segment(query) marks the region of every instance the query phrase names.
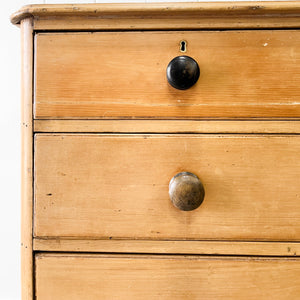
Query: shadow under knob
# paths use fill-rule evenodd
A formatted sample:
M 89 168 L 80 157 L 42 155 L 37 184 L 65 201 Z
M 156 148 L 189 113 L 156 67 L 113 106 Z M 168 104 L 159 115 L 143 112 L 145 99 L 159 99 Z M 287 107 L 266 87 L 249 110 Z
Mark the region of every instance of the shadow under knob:
M 195 209 L 199 207 L 204 200 L 205 192 L 204 188 L 201 181 L 195 174 L 188 172 L 182 172 L 175 175 L 171 180 L 169 186 L 169 194 L 171 201 L 175 207 L 181 210 L 186 211 L 190 211 Z
M 167 67 L 167 79 L 170 85 L 177 89 L 184 90 L 189 88 L 193 86 L 197 81 L 200 75 L 200 69 L 197 62 L 192 58 L 188 56 L 177 56 L 171 61 Z

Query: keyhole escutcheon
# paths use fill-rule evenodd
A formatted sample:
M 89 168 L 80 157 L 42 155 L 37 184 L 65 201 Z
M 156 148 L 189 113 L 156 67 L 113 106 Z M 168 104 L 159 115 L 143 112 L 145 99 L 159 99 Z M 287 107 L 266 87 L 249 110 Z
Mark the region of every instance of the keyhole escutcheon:
M 180 52 L 184 53 L 185 51 L 186 53 L 187 47 L 187 42 L 184 40 L 183 39 L 180 43 Z

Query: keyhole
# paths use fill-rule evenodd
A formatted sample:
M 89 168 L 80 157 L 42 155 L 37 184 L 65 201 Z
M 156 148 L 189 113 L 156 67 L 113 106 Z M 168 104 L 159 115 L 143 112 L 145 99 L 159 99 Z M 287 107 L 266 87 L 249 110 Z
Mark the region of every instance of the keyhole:
M 183 40 L 183 41 L 180 42 L 180 52 L 186 52 L 186 50 L 187 42 Z

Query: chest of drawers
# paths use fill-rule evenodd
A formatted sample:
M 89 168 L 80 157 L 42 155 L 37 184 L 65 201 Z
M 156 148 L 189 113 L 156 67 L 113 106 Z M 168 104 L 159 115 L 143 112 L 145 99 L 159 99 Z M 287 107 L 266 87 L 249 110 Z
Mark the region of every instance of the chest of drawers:
M 12 23 L 21 25 L 22 47 L 22 245 L 22 300 L 75 299 L 283 299 L 300 299 L 300 151 L 300 4 L 296 2 L 190 3 L 164 4 L 34 5 L 25 7 L 12 16 Z

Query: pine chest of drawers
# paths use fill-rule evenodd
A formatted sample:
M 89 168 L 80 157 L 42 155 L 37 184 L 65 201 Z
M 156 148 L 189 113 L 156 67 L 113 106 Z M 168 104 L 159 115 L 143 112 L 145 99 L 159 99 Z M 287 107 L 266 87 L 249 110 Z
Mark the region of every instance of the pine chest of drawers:
M 299 299 L 300 293 L 300 96 L 300 6 L 297 2 L 265 2 L 164 4 L 42 5 L 27 6 L 12 16 L 12 23 L 21 24 L 22 46 L 22 130 L 23 134 L 22 199 L 22 300 L 80 299 Z

